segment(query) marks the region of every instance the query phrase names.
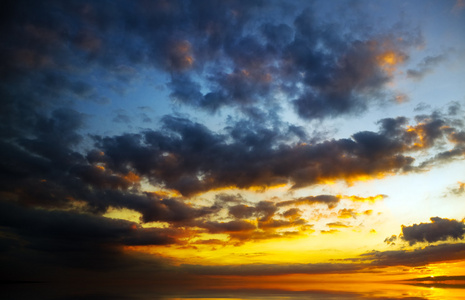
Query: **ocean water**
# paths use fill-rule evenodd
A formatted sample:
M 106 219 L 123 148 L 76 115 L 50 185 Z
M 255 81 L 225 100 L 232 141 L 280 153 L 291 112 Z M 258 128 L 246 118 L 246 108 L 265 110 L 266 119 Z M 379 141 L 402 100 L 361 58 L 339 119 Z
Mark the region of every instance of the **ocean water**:
M 187 289 L 181 286 L 165 289 L 146 284 L 142 285 L 100 285 L 96 284 L 88 285 L 82 285 L 78 283 L 70 284 L 35 283 L 0 284 L 0 299 L 5 300 L 108 300 L 203 300 L 253 300 L 260 299 L 283 300 L 301 300 L 305 299 L 314 300 L 343 300 L 366 299 L 400 299 L 453 300 L 465 299 L 465 289 L 463 285 L 421 285 L 390 283 L 358 283 L 349 284 L 321 283 L 309 285 L 307 290 L 303 287 L 298 290 L 272 289 L 220 289 L 213 287 L 206 289 Z

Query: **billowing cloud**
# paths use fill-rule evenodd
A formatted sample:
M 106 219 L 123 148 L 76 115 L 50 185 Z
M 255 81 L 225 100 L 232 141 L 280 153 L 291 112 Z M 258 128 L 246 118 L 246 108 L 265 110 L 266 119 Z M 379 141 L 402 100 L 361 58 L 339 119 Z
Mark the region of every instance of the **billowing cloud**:
M 168 86 L 173 101 L 212 111 L 228 106 L 245 108 L 275 101 L 277 93 L 284 93 L 300 117 L 307 119 L 332 117 L 362 112 L 374 102 L 383 101 L 387 83 L 392 79 L 392 69 L 407 60 L 409 48 L 419 44 L 421 39 L 410 32 L 397 32 L 398 39 L 382 33 L 374 34 L 365 29 L 358 34 L 338 34 L 337 25 L 315 18 L 312 9 L 299 10 L 289 16 L 286 9 L 273 11 L 274 18 L 284 20 L 277 23 L 262 18 L 260 11 L 271 7 L 272 3 L 261 1 L 236 1 L 223 4 L 206 1 L 200 3 L 189 1 L 117 3 L 120 9 L 109 12 L 105 4 L 88 1 L 77 3 L 37 3 L 32 5 L 27 1 L 7 4 L 4 8 L 8 11 L 3 32 L 8 47 L 3 47 L 0 55 L 6 63 L 1 70 L 2 77 L 9 80 L 27 77 L 32 70 L 40 70 L 45 76 L 38 76 L 35 82 L 27 82 L 30 88 L 46 89 L 48 95 L 68 94 L 98 102 L 105 98 L 98 93 L 97 85 L 124 88 L 118 83 L 131 83 L 136 77 L 131 70 L 146 68 L 170 75 Z M 97 84 L 84 75 L 89 72 L 89 65 L 106 79 Z M 68 70 L 81 70 L 82 76 L 77 76 Z M 30 17 L 37 13 L 43 14 L 43 19 Z
M 463 238 L 465 233 L 465 223 L 456 220 L 437 217 L 431 217 L 431 223 L 426 223 L 414 224 L 410 226 L 402 226 L 402 231 L 403 239 L 408 242 L 412 245 L 419 242 L 424 242 L 433 243 L 439 241 L 444 241 L 448 239 L 453 239 L 457 240 Z
M 306 73 L 304 81 L 307 85 L 306 92 L 293 102 L 299 116 L 309 119 L 349 114 L 359 113 L 367 109 L 369 101 L 375 99 L 382 99 L 383 88 L 390 81 L 394 67 L 405 59 L 407 55 L 398 50 L 385 49 L 385 44 L 390 44 L 379 40 L 368 40 L 363 42 L 356 41 L 346 46 L 346 50 L 338 57 L 316 52 L 304 56 L 306 61 L 302 65 L 307 68 L 300 71 Z M 296 49 L 303 50 L 302 48 L 313 49 L 312 45 L 304 37 L 303 40 L 296 40 L 292 46 Z M 312 37 L 311 41 L 316 43 L 320 42 Z M 336 61 L 334 65 L 325 60 Z M 302 52 L 296 55 L 304 55 Z M 317 72 L 311 72 L 316 68 Z
M 114 137 L 96 138 L 97 150 L 106 153 L 101 159 L 107 161 L 109 167 L 123 173 L 131 171 L 148 178 L 157 184 L 163 183 L 167 188 L 176 190 L 186 196 L 224 187 L 249 188 L 291 184 L 296 188 L 337 180 L 355 181 L 383 177 L 389 174 L 410 172 L 437 163 L 446 162 L 445 154 L 449 153 L 449 159 L 463 155 L 463 143 L 458 137 L 463 130 L 448 125 L 453 121 L 437 115 L 419 116 L 417 125 L 407 125 L 406 118 L 384 119 L 380 121 L 380 132 L 365 131 L 356 133 L 349 139 L 334 140 L 313 144 L 298 143 L 284 146 L 287 131 L 273 131 L 263 126 L 240 123 L 236 125 L 250 125 L 230 128 L 230 136 L 215 133 L 200 124 L 184 119 L 169 117 L 164 118 L 164 131 L 147 131 L 141 134 L 130 134 Z M 415 159 L 409 154 L 430 149 L 448 143 L 454 146 L 450 152 L 444 152 L 418 166 L 413 165 Z M 335 196 L 311 198 L 296 200 L 302 202 L 325 203 L 332 207 L 337 201 Z M 352 198 L 356 201 L 362 198 Z

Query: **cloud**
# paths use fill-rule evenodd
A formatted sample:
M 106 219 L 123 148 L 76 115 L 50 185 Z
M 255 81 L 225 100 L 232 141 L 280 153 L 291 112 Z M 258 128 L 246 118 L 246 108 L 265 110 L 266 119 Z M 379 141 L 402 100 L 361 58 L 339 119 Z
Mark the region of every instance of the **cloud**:
M 329 140 L 321 143 L 307 144 L 302 142 L 289 145 L 288 129 L 270 128 L 266 126 L 247 122 L 239 122 L 228 128 L 229 136 L 213 132 L 202 125 L 186 119 L 165 116 L 163 131 L 148 130 L 140 134 L 128 134 L 112 137 L 95 138 L 97 150 L 105 153 L 104 157 L 110 168 L 122 173 L 134 172 L 139 176 L 145 176 L 155 183 L 178 191 L 185 196 L 201 193 L 209 190 L 228 187 L 244 189 L 255 187 L 263 188 L 292 183 L 294 189 L 316 184 L 340 180 L 350 182 L 382 177 L 390 174 L 410 172 L 427 167 L 434 163 L 442 163 L 462 155 L 461 127 L 452 127 L 453 120 L 436 115 L 417 116 L 417 124 L 408 126 L 406 118 L 384 119 L 379 122 L 380 128 L 378 132 L 364 131 L 356 133 L 349 139 Z M 448 143 L 455 147 L 416 166 L 412 163 L 416 160 L 409 155 L 419 151 L 424 151 Z M 334 195 L 325 199 L 320 196 L 316 198 L 300 199 L 301 202 L 325 202 L 332 207 L 337 202 Z
M 457 244 L 449 244 L 433 245 L 413 250 L 372 251 L 353 258 L 347 259 L 353 263 L 292 264 L 280 265 L 269 264 L 253 265 L 206 266 L 194 265 L 181 265 L 181 269 L 191 274 L 204 275 L 224 275 L 247 276 L 298 274 L 324 274 L 353 272 L 365 270 L 373 271 L 382 268 L 393 266 L 407 266 L 411 267 L 428 265 L 428 264 L 461 260 L 465 259 L 465 244 L 461 243 Z
M 345 228 L 350 227 L 350 226 L 342 222 L 333 222 L 325 224 L 330 228 Z
M 465 193 L 465 183 L 463 182 L 458 182 L 458 187 L 451 190 L 452 193 L 456 195 L 461 195 Z
M 383 48 L 381 40 L 362 41 L 356 41 L 346 46 L 345 53 L 341 53 L 339 57 L 327 57 L 323 53 L 313 58 L 319 65 L 308 65 L 308 70 L 301 70 L 307 74 L 304 82 L 308 85 L 304 94 L 297 98 L 293 103 L 299 116 L 309 119 L 331 116 L 333 117 L 344 114 L 356 114 L 366 110 L 370 101 L 382 99 L 383 88 L 391 79 L 393 67 L 405 59 L 406 55 L 398 50 L 387 51 Z M 336 60 L 336 64 L 332 65 L 324 60 Z M 301 47 L 304 45 L 296 45 L 293 47 Z M 312 48 L 308 44 L 306 48 Z M 315 68 L 318 72 L 312 72 Z
M 311 8 L 299 9 L 292 13 L 287 9 L 268 9 L 286 5 L 259 1 L 232 1 L 225 3 L 186 1 L 173 1 L 168 4 L 162 1 L 125 3 L 120 1 L 114 6 L 119 8 L 110 10 L 102 3 L 83 1 L 79 3 L 35 3 L 31 5 L 27 0 L 5 5 L 6 13 L 2 34 L 8 47 L 3 47 L 0 55 L 5 63 L 0 74 L 6 81 L 19 80 L 30 90 L 40 89 L 57 98 L 65 94 L 72 94 L 75 101 L 84 98 L 99 102 L 106 98 L 99 93 L 102 86 L 124 90 L 137 78 L 132 70 L 143 68 L 167 75 L 169 79 L 168 87 L 171 98 L 177 102 L 214 112 L 224 107 L 240 107 L 245 114 L 253 107 L 276 102 L 278 93 L 284 94 L 299 115 L 305 119 L 321 119 L 365 111 L 372 104 L 383 100 L 387 84 L 393 77 L 392 70 L 407 59 L 409 49 L 418 44 L 418 38 L 412 32 L 396 32 L 396 36 L 404 38 L 393 39 L 387 32 L 374 34 L 361 25 L 357 35 L 350 32 L 340 33 L 341 24 L 329 22 L 314 14 Z M 262 10 L 269 10 L 275 19 L 283 22 L 272 22 L 262 17 Z M 92 71 L 101 74 L 99 82 L 92 81 Z M 33 76 L 36 70 L 40 70 L 41 76 Z M 44 18 L 35 18 L 35 14 L 41 14 Z
M 335 273 L 340 273 L 351 272 L 360 269 L 360 266 L 353 264 L 340 264 L 323 263 L 319 264 L 289 264 L 285 265 L 273 264 L 261 264 L 240 265 L 218 266 L 185 265 L 181 265 L 181 269 L 189 273 L 199 275 L 222 275 L 245 276 L 281 275 L 288 274 L 312 274 Z
M 300 218 L 301 214 L 300 210 L 296 208 L 290 209 L 281 214 L 276 214 L 280 208 L 274 202 L 268 201 L 260 201 L 254 205 L 236 204 L 226 207 L 228 214 L 236 219 L 229 221 L 197 221 L 192 224 L 186 223 L 192 226 L 207 229 L 209 233 L 225 233 L 229 235 L 230 241 L 238 241 L 242 243 L 250 241 L 265 239 L 280 238 L 298 235 L 306 232 L 310 232 L 312 225 L 307 224 L 306 220 Z M 227 204 L 235 203 L 237 202 L 226 201 Z M 286 228 L 290 228 L 292 230 L 282 231 Z M 296 226 L 300 232 L 295 231 Z M 219 203 L 216 205 L 222 207 Z M 285 219 L 279 218 L 284 217 Z
M 362 197 L 353 195 L 349 196 L 345 196 L 341 197 L 344 199 L 348 199 L 355 202 L 368 202 L 373 203 L 377 201 L 382 200 L 387 197 L 387 195 L 379 194 L 378 195 L 366 197 Z
M 356 218 L 358 214 L 354 209 L 349 209 L 345 208 L 338 211 L 338 218 L 346 219 L 349 218 Z
M 300 205 L 307 204 L 307 205 L 320 204 L 326 204 L 330 209 L 335 207 L 339 202 L 341 197 L 329 195 L 319 195 L 317 196 L 311 196 L 303 197 L 291 200 L 284 201 L 277 203 L 278 208 L 280 206 Z
M 171 236 L 175 232 L 171 230 L 165 230 L 158 228 L 143 228 L 136 223 L 118 219 L 110 219 L 104 217 L 70 211 L 53 211 L 25 208 L 13 203 L 5 202 L 1 202 L 2 210 L 1 225 L 14 231 L 18 231 L 22 236 L 26 236 L 30 238 L 46 239 L 51 238 L 57 241 L 63 240 L 63 248 L 68 243 L 88 243 L 97 244 L 130 245 L 157 245 L 170 244 L 176 242 Z
M 384 242 L 388 244 L 389 245 L 395 245 L 395 241 L 397 240 L 397 236 L 395 235 L 393 235 L 390 237 L 385 238 Z
M 241 220 L 233 220 L 235 221 L 223 222 L 217 222 L 209 221 L 205 223 L 201 224 L 196 224 L 200 227 L 203 227 L 207 229 L 209 233 L 222 233 L 241 232 L 254 230 L 256 227 L 255 225 L 247 221 Z
M 335 229 L 332 229 L 328 230 L 321 230 L 320 232 L 323 234 L 334 234 L 340 232 L 340 230 Z
M 422 248 L 415 249 L 410 251 L 404 250 L 380 251 L 374 251 L 361 255 L 362 260 L 371 261 L 371 265 L 378 267 L 399 266 L 422 266 L 434 263 L 447 262 L 458 260 L 463 260 L 465 257 L 465 243 L 456 243 L 454 244 L 448 244 L 432 245 Z
M 10 275 L 17 278 L 40 278 L 57 280 L 59 275 L 66 276 L 78 270 L 98 271 L 127 269 L 132 266 L 138 267 L 138 260 L 124 252 L 124 247 L 129 246 L 154 245 L 168 245 L 176 243 L 179 231 L 173 229 L 151 228 L 143 228 L 137 223 L 81 213 L 77 211 L 47 210 L 22 206 L 15 203 L 0 201 L 0 226 L 2 226 L 2 241 L 10 246 L 1 254 L 9 258 L 9 263 L 4 265 L 9 270 L 12 263 Z M 152 258 L 150 264 L 156 264 L 157 259 Z M 62 272 L 52 271 L 58 267 Z M 3 235 L 13 240 L 4 240 Z
M 403 240 L 407 241 L 411 245 L 420 242 L 424 242 L 433 243 L 439 241 L 444 241 L 450 238 L 455 240 L 462 239 L 465 233 L 465 224 L 462 222 L 456 220 L 437 217 L 431 217 L 431 223 L 426 223 L 414 224 L 410 226 L 402 226 L 402 230 Z
M 286 218 L 288 218 L 293 219 L 298 218 L 302 215 L 302 211 L 300 209 L 296 208 L 292 208 L 287 210 L 281 214 Z
M 428 56 L 423 59 L 418 65 L 416 69 L 408 69 L 407 72 L 407 78 L 410 78 L 415 80 L 419 80 L 423 79 L 426 75 L 432 72 L 433 72 L 433 68 L 444 61 L 448 57 L 444 54 L 439 54 L 441 55 L 432 56 Z

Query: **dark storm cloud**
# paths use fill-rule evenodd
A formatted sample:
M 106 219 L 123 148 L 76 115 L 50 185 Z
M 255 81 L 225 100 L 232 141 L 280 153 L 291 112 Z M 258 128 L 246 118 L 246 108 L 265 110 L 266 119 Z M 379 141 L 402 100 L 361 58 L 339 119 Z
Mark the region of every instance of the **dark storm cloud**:
M 39 278 L 57 280 L 56 274 L 68 274 L 70 269 L 95 270 L 114 270 L 127 269 L 138 264 L 137 260 L 130 257 L 123 252 L 123 246 L 150 245 L 167 245 L 175 243 L 179 232 L 171 229 L 149 228 L 142 228 L 136 223 L 123 220 L 110 219 L 99 216 L 84 214 L 74 211 L 47 210 L 21 206 L 15 203 L 0 201 L 0 225 L 2 229 L 2 241 L 9 245 L 6 251 L 2 253 L 2 264 L 11 278 Z M 5 240 L 3 236 L 13 238 Z
M 130 209 L 140 213 L 142 222 L 165 221 L 172 226 L 195 226 L 215 232 L 236 232 L 234 238 L 244 240 L 280 237 L 273 229 L 306 225 L 298 218 L 287 220 L 273 219 L 279 206 L 322 203 L 332 208 L 337 205 L 340 197 L 325 195 L 305 197 L 282 202 L 277 204 L 265 201 L 247 207 L 241 196 L 233 197 L 221 196 L 217 200 L 228 204 L 230 214 L 236 218 L 235 223 L 208 223 L 208 218 L 218 212 L 224 204 L 202 207 L 188 205 L 181 199 L 170 198 L 161 194 L 140 192 L 140 180 L 147 179 L 156 185 L 162 184 L 187 196 L 217 188 L 235 186 L 239 188 L 266 187 L 284 183 L 294 183 L 295 187 L 307 186 L 326 180 L 344 179 L 361 175 L 369 176 L 384 172 L 407 170 L 414 159 L 403 156 L 404 151 L 414 151 L 435 146 L 440 139 L 450 138 L 455 143 L 461 144 L 460 135 L 451 126 L 445 126 L 451 122 L 438 116 L 421 116 L 418 125 L 408 128 L 404 118 L 380 120 L 380 132 L 361 132 L 354 135 L 352 139 L 333 140 L 312 144 L 299 143 L 288 145 L 290 128 L 275 128 L 244 121 L 225 129 L 227 135 L 212 132 L 204 126 L 181 118 L 165 117 L 163 131 L 148 130 L 137 134 L 127 134 L 111 137 L 95 137 L 97 149 L 88 152 L 85 156 L 73 149 L 83 140 L 79 133 L 85 116 L 73 110 L 59 109 L 47 116 L 36 114 L 31 116 L 24 126 L 28 129 L 29 135 L 3 139 L 2 186 L 5 199 L 43 208 L 68 209 L 80 205 L 81 209 L 98 215 L 106 212 L 110 207 Z M 242 219 L 258 218 L 258 227 L 266 230 L 260 233 Z
M 0 76 L 8 81 L 18 81 L 30 90 L 42 90 L 41 99 L 48 102 L 44 95 L 54 98 L 72 95 L 74 100 L 87 99 L 101 103 L 108 97 L 98 94 L 101 87 L 125 89 L 136 77 L 133 70 L 142 67 L 168 74 L 171 78 L 168 86 L 172 99 L 177 102 L 215 111 L 225 106 L 238 106 L 249 112 L 246 108 L 274 101 L 277 93 L 284 93 L 300 116 L 307 119 L 331 117 L 364 111 L 373 102 L 382 100 L 385 86 L 392 78 L 391 72 L 385 68 L 380 60 L 387 53 L 395 54 L 397 64 L 406 59 L 409 47 L 418 44 L 418 37 L 409 32 L 399 32 L 394 39 L 388 34 L 370 34 L 362 31 L 356 36 L 347 31 L 343 35 L 339 24 L 331 24 L 315 15 L 311 9 L 300 10 L 296 15 L 288 14 L 283 10 L 271 8 L 271 3 L 266 1 L 231 1 L 219 3 L 215 1 L 116 1 L 109 5 L 103 2 L 81 1 L 55 1 L 37 2 L 24 0 L 6 2 L 4 8 L 5 14 L 1 34 L 5 41 L 0 50 L 0 55 L 5 63 L 0 71 Z M 263 17 L 263 11 L 268 11 L 272 17 L 283 22 L 275 24 Z M 101 79 L 97 84 L 88 73 L 100 74 Z M 431 65 L 436 58 L 425 58 L 425 65 Z M 397 42 L 399 36 L 403 37 L 403 42 Z
M 465 224 L 459 221 L 437 217 L 431 217 L 431 223 L 426 223 L 414 224 L 410 226 L 402 226 L 403 239 L 408 242 L 412 245 L 418 242 L 426 242 L 431 243 L 439 241 L 444 241 L 450 238 L 455 240 L 462 239 L 465 233 Z
M 383 57 L 388 54 L 393 56 L 395 61 L 389 62 L 387 68 L 400 63 L 408 57 L 401 49 L 406 46 L 396 45 L 394 39 L 383 36 L 368 37 L 362 41 L 337 34 L 337 26 L 319 21 L 310 10 L 306 10 L 296 16 L 293 24 L 277 24 L 263 23 L 253 31 L 245 31 L 235 26 L 236 36 L 224 40 L 223 52 L 219 53 L 219 63 L 229 67 L 232 71 L 224 72 L 224 67 L 206 71 L 205 76 L 212 87 L 209 92 L 202 94 L 200 82 L 196 82 L 187 74 L 174 76 L 170 84 L 173 99 L 189 104 L 206 108 L 213 111 L 225 105 L 250 105 L 271 99 L 276 91 L 286 92 L 289 99 L 296 99 L 291 102 L 299 115 L 305 119 L 332 117 L 344 114 L 351 114 L 364 111 L 371 102 L 382 99 L 385 85 L 392 77 L 392 72 L 383 67 Z M 250 22 L 260 23 L 250 14 Z M 208 60 L 202 63 L 208 65 Z
M 310 62 L 304 62 L 308 64 L 308 69 L 301 70 L 301 72 L 306 72 L 305 82 L 308 86 L 304 94 L 294 101 L 294 105 L 298 114 L 302 117 L 310 119 L 315 118 L 323 118 L 327 116 L 334 116 L 345 114 L 357 113 L 366 110 L 369 98 L 379 98 L 383 87 L 389 80 L 389 76 L 378 66 L 377 57 L 381 53 L 377 53 L 372 50 L 373 46 L 368 43 L 356 42 L 352 45 L 347 45 L 348 48 L 341 58 L 335 57 L 325 57 L 326 55 L 315 53 L 316 57 Z M 317 72 L 312 72 L 313 64 L 317 62 L 322 65 L 316 65 Z M 316 47 L 313 45 L 305 45 L 304 48 L 311 48 Z M 323 63 L 325 60 L 330 62 Z
M 110 207 L 132 209 L 142 214 L 141 221 L 146 222 L 158 221 L 175 222 L 189 221 L 213 213 L 216 208 L 194 208 L 180 200 L 159 195 L 155 193 L 144 193 L 139 191 L 140 183 L 140 177 L 129 170 L 118 171 L 107 166 L 108 162 L 105 155 L 98 151 L 89 151 L 86 157 L 74 150 L 83 138 L 78 132 L 83 125 L 84 115 L 75 111 L 67 109 L 60 109 L 53 111 L 49 117 L 36 114 L 29 117 L 31 123 L 23 125 L 29 130 L 27 135 L 10 138 L 6 136 L 1 142 L 1 151 L 3 159 L 0 163 L 1 188 L 5 199 L 44 208 L 67 208 L 74 207 L 78 203 L 85 204 L 81 209 L 98 214 L 102 214 Z
M 49 239 L 63 242 L 62 246 L 65 248 L 71 244 L 77 247 L 81 244 L 91 243 L 97 245 L 155 245 L 171 244 L 175 242 L 173 236 L 175 231 L 156 228 L 142 228 L 137 224 L 129 221 L 112 219 L 86 214 L 77 213 L 76 211 L 52 211 L 23 207 L 12 203 L 0 201 L 1 209 L 1 225 L 14 233 L 18 232 L 21 236 L 29 238 L 31 242 L 37 239 L 40 242 Z
M 455 157 L 461 157 L 464 144 L 461 138 L 461 127 L 453 127 L 454 119 L 445 118 L 437 114 L 416 117 L 417 124 L 408 125 L 406 118 L 386 119 L 379 121 L 379 132 L 364 131 L 356 133 L 349 139 L 329 140 L 323 142 L 310 144 L 300 143 L 288 144 L 294 138 L 288 134 L 290 127 L 273 127 L 246 122 L 238 122 L 233 126 L 225 129 L 226 134 L 215 133 L 200 124 L 181 118 L 165 117 L 163 131 L 148 130 L 140 134 L 128 134 L 112 137 L 96 137 L 97 147 L 104 154 L 98 159 L 112 170 L 125 174 L 131 171 L 148 178 L 156 184 L 164 184 L 167 188 L 174 189 L 186 196 L 203 192 L 213 189 L 233 186 L 241 189 L 253 187 L 266 187 L 290 183 L 296 188 L 333 180 L 355 180 L 359 177 L 378 177 L 388 173 L 417 171 L 433 163 L 443 163 L 447 161 L 441 155 L 415 166 L 414 159 L 409 154 L 449 144 L 453 145 L 452 152 L 443 152 Z M 289 204 L 304 203 L 324 203 L 333 208 L 339 199 L 332 196 L 326 197 L 321 196 L 290 200 Z
M 147 179 L 152 183 L 176 190 L 187 196 L 213 189 L 233 186 L 238 188 L 265 187 L 290 183 L 299 188 L 328 180 L 347 179 L 411 170 L 414 159 L 404 154 L 419 137 L 416 131 L 405 134 L 405 119 L 384 120 L 380 132 L 359 132 L 351 138 L 304 144 L 309 138 L 301 127 L 275 122 L 261 124 L 261 120 L 272 119 L 277 105 L 265 113 L 255 106 L 242 109 L 259 121 L 240 121 L 225 130 L 223 134 L 214 133 L 204 126 L 185 119 L 166 116 L 161 129 L 108 137 L 95 137 L 96 149 L 85 154 L 83 132 L 86 116 L 76 111 L 61 108 L 81 98 L 98 97 L 96 85 L 90 80 L 89 71 L 104 81 L 113 74 L 120 85 L 127 84 L 138 66 L 170 72 L 173 97 L 185 102 L 193 101 L 211 109 L 225 105 L 246 105 L 268 97 L 278 83 L 279 89 L 297 97 L 298 92 L 293 82 L 301 82 L 305 91 L 318 94 L 326 103 L 298 109 L 304 115 L 324 116 L 347 112 L 364 106 L 344 94 L 371 94 L 385 83 L 389 74 L 370 62 L 359 66 L 364 59 L 373 63 L 388 50 L 405 59 L 405 54 L 394 45 L 382 49 L 378 40 L 356 41 L 352 39 L 341 39 L 330 24 L 322 24 L 308 9 L 280 24 L 272 24 L 257 17 L 256 8 L 266 6 L 266 2 L 232 1 L 225 5 L 215 2 L 118 2 L 111 4 L 76 1 L 60 2 L 8 1 L 3 5 L 6 11 L 1 33 L 5 40 L 0 53 L 6 62 L 2 67 L 2 125 L 2 188 L 7 192 L 14 192 L 21 202 L 46 207 L 66 207 L 75 201 L 83 201 L 91 212 L 102 213 L 109 207 L 128 208 L 141 212 L 143 221 L 185 222 L 208 215 L 216 208 L 197 208 L 186 205 L 180 199 L 168 199 L 139 192 L 139 180 Z M 424 147 L 432 147 L 437 140 L 448 134 L 457 142 L 457 149 L 441 156 L 459 156 L 462 143 L 461 132 L 445 132 L 446 121 L 428 122 L 421 120 L 425 124 L 418 128 Z M 254 208 L 265 221 L 273 215 L 264 208 Z M 305 199 L 333 206 L 336 202 L 332 200 Z M 231 214 L 248 216 L 251 212 L 240 212 L 239 205 Z M 204 84 L 212 90 L 205 95 L 200 92 Z M 378 38 L 389 44 L 389 38 Z M 130 121 L 122 115 L 118 120 Z

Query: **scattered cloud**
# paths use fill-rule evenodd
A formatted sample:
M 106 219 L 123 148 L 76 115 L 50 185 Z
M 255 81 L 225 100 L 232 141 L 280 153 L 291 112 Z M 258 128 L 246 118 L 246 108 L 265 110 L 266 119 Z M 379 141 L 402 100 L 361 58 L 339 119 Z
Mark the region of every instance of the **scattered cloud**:
M 390 236 L 392 237 L 388 237 L 383 241 L 389 245 L 395 245 L 396 240 L 397 242 L 397 236 L 395 235 Z
M 408 69 L 406 75 L 407 73 L 407 78 L 410 78 L 414 80 L 419 80 L 423 79 L 426 75 L 432 72 L 433 72 L 434 67 L 443 62 L 448 58 L 445 54 L 439 54 L 441 55 L 432 56 L 428 56 L 426 57 L 418 64 L 416 69 Z

